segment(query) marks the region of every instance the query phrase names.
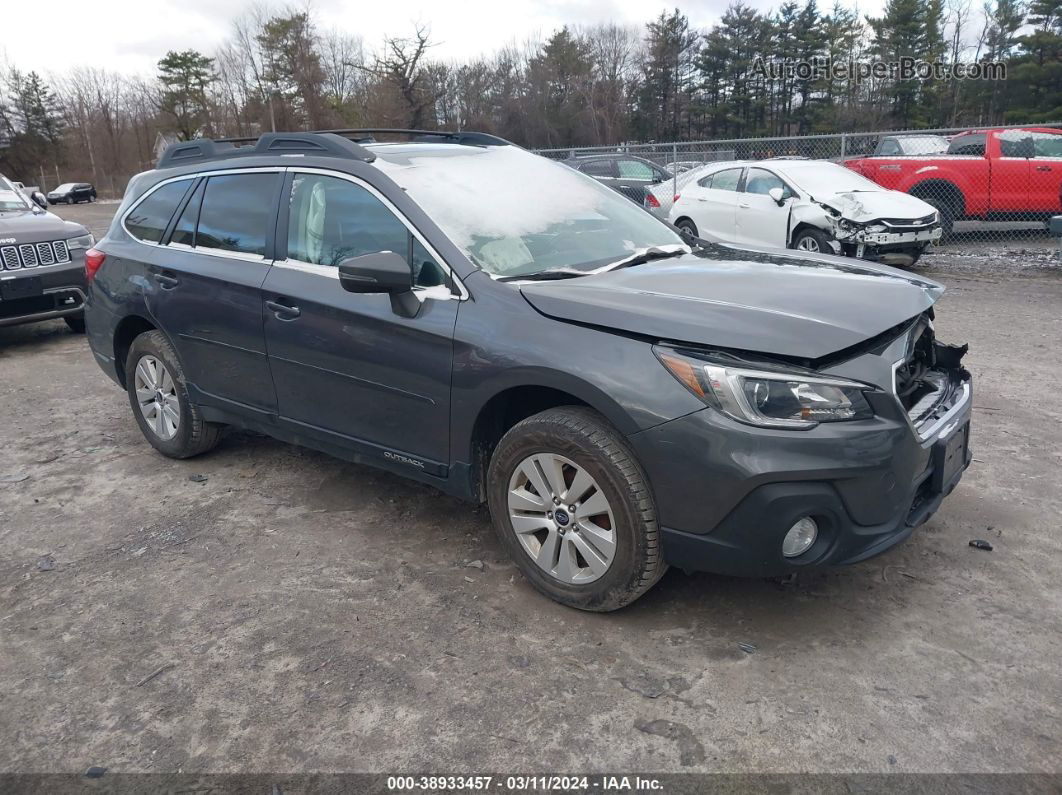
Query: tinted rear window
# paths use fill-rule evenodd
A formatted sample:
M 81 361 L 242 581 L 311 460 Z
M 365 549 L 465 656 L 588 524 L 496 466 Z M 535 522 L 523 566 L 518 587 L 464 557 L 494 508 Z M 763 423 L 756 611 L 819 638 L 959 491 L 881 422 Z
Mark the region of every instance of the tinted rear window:
M 195 244 L 197 248 L 209 248 L 253 255 L 264 256 L 267 238 L 272 234 L 273 202 L 278 174 L 268 173 L 247 173 L 212 177 L 208 180 L 202 202 Z
M 163 185 L 153 192 L 130 212 L 125 221 L 125 227 L 130 234 L 139 240 L 156 243 L 160 242 L 174 212 L 193 180 L 181 180 Z

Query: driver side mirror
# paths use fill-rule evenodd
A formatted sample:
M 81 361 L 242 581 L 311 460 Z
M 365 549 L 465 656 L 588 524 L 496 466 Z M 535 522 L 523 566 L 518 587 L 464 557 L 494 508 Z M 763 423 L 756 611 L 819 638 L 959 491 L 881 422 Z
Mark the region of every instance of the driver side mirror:
M 768 196 L 779 206 L 784 206 L 784 193 L 782 188 L 776 187 L 769 189 Z
M 390 251 L 382 251 L 346 259 L 338 265 L 341 287 L 350 293 L 369 294 L 385 293 L 390 296 L 392 308 L 397 314 L 407 317 L 415 317 L 420 308 L 420 302 L 412 291 L 412 270 L 405 257 Z
M 47 209 L 48 205 L 47 199 L 45 195 L 39 191 L 34 191 L 30 197 L 32 201 L 42 209 Z

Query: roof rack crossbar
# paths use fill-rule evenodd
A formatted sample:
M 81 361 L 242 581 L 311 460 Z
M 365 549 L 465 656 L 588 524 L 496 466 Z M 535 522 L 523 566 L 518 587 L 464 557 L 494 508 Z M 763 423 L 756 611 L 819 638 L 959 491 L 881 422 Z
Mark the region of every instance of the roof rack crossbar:
M 511 141 L 483 132 L 467 131 L 428 130 L 395 128 L 353 128 L 349 129 L 323 130 L 318 133 L 329 133 L 357 140 L 370 141 L 377 135 L 406 135 L 415 139 L 420 138 L 441 138 L 454 143 L 477 146 L 512 146 Z
M 214 140 L 200 139 L 173 144 L 164 151 L 155 167 L 160 169 L 192 163 L 235 157 L 277 154 L 302 154 L 348 158 L 372 163 L 375 159 L 375 154 L 345 137 L 327 132 L 317 133 L 296 132 L 292 133 L 274 133 L 270 132 L 257 137 L 237 137 Z

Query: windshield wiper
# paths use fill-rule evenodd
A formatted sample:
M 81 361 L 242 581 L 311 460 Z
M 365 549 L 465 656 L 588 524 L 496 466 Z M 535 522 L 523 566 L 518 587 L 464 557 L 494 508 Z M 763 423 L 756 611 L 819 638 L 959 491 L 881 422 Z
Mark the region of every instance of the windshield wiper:
M 651 246 L 636 252 L 627 258 L 611 264 L 602 270 L 609 271 L 644 264 L 654 260 L 676 257 L 690 253 L 689 249 L 685 247 L 673 248 L 669 246 L 668 248 Z
M 582 277 L 590 274 L 590 272 L 564 268 L 558 268 L 554 269 L 548 269 L 532 273 L 501 277 L 497 277 L 497 281 L 504 281 L 502 282 L 525 280 L 557 280 Z

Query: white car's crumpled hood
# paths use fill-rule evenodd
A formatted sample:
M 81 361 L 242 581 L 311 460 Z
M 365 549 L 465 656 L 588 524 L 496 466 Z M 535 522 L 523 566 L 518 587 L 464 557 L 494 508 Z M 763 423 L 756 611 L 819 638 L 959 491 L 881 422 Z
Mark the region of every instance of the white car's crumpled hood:
M 908 194 L 897 191 L 883 190 L 879 191 L 860 191 L 837 193 L 826 196 L 814 196 L 818 202 L 828 205 L 841 213 L 843 218 L 858 223 L 865 223 L 879 219 L 920 219 L 935 212 L 935 208 L 922 200 Z

